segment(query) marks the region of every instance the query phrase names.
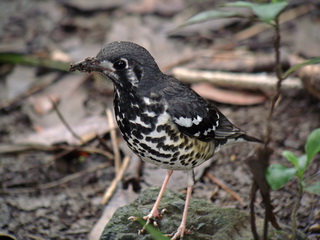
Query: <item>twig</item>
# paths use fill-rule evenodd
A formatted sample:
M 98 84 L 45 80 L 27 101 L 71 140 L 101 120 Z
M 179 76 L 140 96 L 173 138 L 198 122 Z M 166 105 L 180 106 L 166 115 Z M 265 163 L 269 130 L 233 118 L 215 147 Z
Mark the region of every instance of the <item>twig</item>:
M 23 188 L 6 190 L 2 191 L 2 189 L 0 192 L 3 193 L 24 193 L 33 192 L 39 190 L 44 190 L 58 186 L 62 185 L 68 182 L 75 180 L 84 176 L 88 174 L 107 167 L 110 166 L 110 162 L 105 162 L 98 165 L 73 174 L 67 176 L 56 181 L 51 182 L 39 185 L 37 187 L 31 188 Z
M 113 159 L 113 155 L 110 153 L 94 147 L 88 147 L 72 146 L 63 144 L 51 146 L 38 144 L 19 144 L 11 145 L 13 144 L 8 145 L 4 144 L 0 144 L 0 154 L 9 154 L 22 152 L 31 151 L 56 151 L 60 150 L 77 151 L 90 153 L 99 154 L 107 158 L 108 159 Z
M 116 124 L 115 124 L 113 115 L 110 109 L 107 109 L 106 111 L 108 122 L 109 125 L 111 129 L 110 133 L 111 137 L 112 145 L 113 150 L 114 158 L 115 171 L 117 175 L 119 174 L 121 162 L 120 157 L 120 153 L 118 144 L 117 140 L 116 129 Z
M 267 181 L 265 177 L 265 173 L 269 165 L 269 161 L 272 151 L 270 148 L 264 148 L 264 146 L 260 146 L 256 148 L 255 155 L 247 158 L 246 162 L 253 176 L 253 180 L 251 192 L 251 200 L 250 204 L 251 214 L 251 227 L 253 235 L 256 239 L 255 233 L 257 233 L 256 229 L 256 225 L 254 221 L 255 218 L 254 213 L 254 204 L 256 197 L 257 189 L 260 192 L 265 209 L 265 219 L 269 220 L 265 222 L 265 226 L 267 226 L 268 222 L 272 222 L 271 223 L 275 229 L 279 230 L 281 229 L 276 220 L 275 216 L 273 212 L 273 207 L 271 203 L 270 192 L 270 188 Z M 264 236 L 266 236 L 267 232 L 266 233 L 267 227 L 264 230 Z
M 36 235 L 30 234 L 26 234 L 25 237 L 35 240 L 43 240 L 45 239 Z
M 104 194 L 102 198 L 101 202 L 103 205 L 107 204 L 110 199 L 112 196 L 119 182 L 122 178 L 124 174 L 124 173 L 128 166 L 131 159 L 129 156 L 126 156 L 124 159 L 119 171 L 119 172 L 113 180 L 108 188 Z
M 132 155 L 130 163 L 124 175 L 122 183 L 123 189 L 127 189 L 129 185 L 133 185 L 132 186 L 134 192 L 138 192 L 141 190 L 140 181 L 140 177 L 142 174 L 142 172 L 144 161 L 143 161 L 136 155 Z
M 226 87 L 238 89 L 259 90 L 263 91 L 268 93 L 276 90 L 276 87 L 278 79 L 276 77 L 270 76 L 263 74 L 235 73 L 217 71 L 199 70 L 194 70 L 180 67 L 173 69 L 173 75 L 178 79 L 185 82 L 190 83 L 208 82 L 214 85 L 222 87 Z M 283 89 L 288 91 L 297 90 L 303 89 L 303 86 L 299 78 L 289 77 L 283 84 Z
M 268 240 L 268 236 L 269 222 L 270 217 L 269 216 L 269 211 L 268 206 L 265 206 L 264 222 L 263 229 L 263 240 Z
M 254 181 L 251 188 L 251 192 L 250 209 L 250 221 L 251 229 L 254 239 L 254 240 L 258 240 L 260 239 L 257 231 L 255 217 L 255 210 L 254 205 L 256 198 L 256 193 L 258 189 L 257 183 Z
M 213 199 L 218 192 L 219 191 L 219 187 L 217 184 L 216 186 L 211 193 L 210 198 L 211 199 Z
M 291 222 L 292 234 L 291 239 L 294 240 L 296 239 L 297 227 L 297 222 L 296 218 L 297 212 L 300 206 L 300 202 L 302 198 L 303 194 L 303 186 L 301 181 L 299 181 L 298 191 L 298 195 L 296 201 L 295 201 L 291 216 Z
M 269 159 L 270 155 L 267 157 L 268 148 L 271 141 L 272 129 L 271 123 L 276 106 L 281 94 L 281 87 L 284 79 L 282 75 L 282 67 L 280 61 L 280 45 L 281 39 L 279 23 L 279 19 L 276 17 L 274 26 L 275 36 L 274 42 L 275 56 L 275 71 L 277 79 L 275 92 L 271 99 L 269 111 L 267 117 L 265 132 L 264 145 L 263 152 L 265 157 L 261 159 L 265 160 L 261 164 L 269 165 Z M 272 220 L 271 216 L 272 210 L 271 206 L 269 206 L 268 202 L 265 202 L 265 212 L 264 221 L 263 236 L 263 240 L 267 240 L 268 230 L 268 223 Z M 265 194 L 269 195 L 269 190 Z M 264 202 L 266 200 L 263 198 Z
M 48 97 L 51 102 L 51 105 L 52 103 L 54 109 L 58 116 L 61 121 L 67 129 L 72 135 L 74 137 L 80 141 L 82 145 L 83 143 L 84 145 L 84 142 L 81 137 L 76 134 L 68 123 L 63 116 L 54 100 L 49 96 L 50 97 Z
M 218 179 L 208 172 L 207 172 L 205 176 L 209 178 L 209 179 L 220 187 L 228 193 L 235 199 L 239 202 L 241 206 L 244 206 L 245 204 L 243 199 L 237 194 L 224 184 Z
M 65 231 L 64 234 L 69 235 L 73 235 L 86 234 L 90 232 L 90 229 L 88 228 L 83 228 L 85 229 L 81 229 L 73 230 Z
M 27 90 L 19 95 L 13 99 L 3 102 L 0 103 L 0 110 L 8 108 L 14 105 L 18 102 L 21 101 L 26 98 L 45 88 L 54 82 L 58 79 L 60 75 L 57 75 L 53 77 L 50 76 L 50 78 L 46 79 L 42 82 L 38 83 L 38 82 Z
M 45 189 L 52 188 L 56 186 L 64 184 L 73 180 L 77 179 L 90 173 L 107 167 L 110 166 L 110 162 L 105 162 L 98 165 L 73 174 L 67 176 L 59 180 L 45 184 L 41 185 L 39 188 L 41 189 Z
M 275 72 L 277 77 L 276 90 L 275 94 L 274 95 L 271 100 L 271 103 L 269 111 L 267 118 L 266 126 L 265 143 L 265 148 L 267 148 L 271 140 L 271 134 L 272 132 L 271 123 L 275 107 L 278 100 L 281 94 L 281 89 L 284 78 L 282 76 L 282 71 L 280 61 L 280 44 L 281 38 L 279 25 L 278 18 L 277 20 L 276 18 L 274 27 L 275 31 L 274 50 L 275 48 Z

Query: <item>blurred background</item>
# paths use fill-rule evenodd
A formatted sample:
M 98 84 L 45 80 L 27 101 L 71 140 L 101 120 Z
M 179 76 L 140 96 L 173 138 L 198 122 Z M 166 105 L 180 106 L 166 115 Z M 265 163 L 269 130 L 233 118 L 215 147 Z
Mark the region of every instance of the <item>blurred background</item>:
M 218 107 L 233 123 L 251 135 L 263 138 L 269 105 L 269 100 L 275 90 L 274 57 L 274 31 L 269 25 L 247 18 L 221 18 L 181 27 L 189 18 L 202 11 L 217 9 L 229 1 L 221 0 L 107 0 L 1 0 L 0 5 L 0 209 L 0 232 L 9 233 L 20 239 L 98 239 L 101 227 L 96 225 L 102 215 L 102 225 L 108 221 L 114 210 L 137 197 L 141 189 L 161 185 L 165 171 L 146 164 L 142 167 L 141 162 L 132 155 L 106 115 L 106 109 L 112 108 L 113 92 L 112 84 L 96 74 L 68 73 L 70 64 L 96 55 L 104 43 L 120 40 L 131 41 L 142 45 L 153 55 L 163 72 L 174 76 L 187 84 Z M 289 150 L 301 156 L 306 139 L 309 133 L 320 125 L 320 96 L 319 65 L 297 72 L 284 81 L 282 94 L 275 111 L 272 126 L 271 146 L 273 150 L 272 162 L 285 162 L 281 155 L 282 151 Z M 251 174 L 244 161 L 254 149 L 245 145 L 224 149 L 198 171 L 193 197 L 206 199 L 217 206 L 230 207 L 247 210 L 250 196 Z M 280 16 L 281 42 L 281 63 L 284 70 L 295 64 L 320 55 L 320 1 L 292 0 Z M 304 194 L 298 214 L 299 228 L 309 235 L 310 239 L 319 239 L 320 225 L 320 206 L 316 195 Z M 292 182 L 280 190 L 272 193 L 272 199 L 279 222 L 289 224 L 296 183 Z M 123 189 L 121 183 L 107 205 L 101 203 L 101 199 L 115 177 L 115 149 L 119 149 L 120 159 L 127 155 L 132 158 L 122 184 L 128 189 Z M 184 172 L 178 172 L 169 188 L 182 192 L 186 182 Z M 211 176 L 215 176 L 236 194 L 236 198 L 214 183 Z M 317 156 L 308 174 L 315 175 L 319 170 L 320 156 Z M 236 8 L 239 13 L 249 16 L 253 13 L 246 8 Z M 257 214 L 263 217 L 263 209 L 258 198 L 257 203 Z M 112 133 L 116 132 L 116 138 L 111 138 Z M 208 70 L 212 75 L 206 78 Z M 229 12 L 236 9 L 228 7 Z

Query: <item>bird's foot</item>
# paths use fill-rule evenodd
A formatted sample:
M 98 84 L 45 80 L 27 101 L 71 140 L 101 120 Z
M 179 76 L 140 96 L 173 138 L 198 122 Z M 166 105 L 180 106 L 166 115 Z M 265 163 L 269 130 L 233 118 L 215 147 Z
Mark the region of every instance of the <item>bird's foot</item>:
M 160 214 L 159 212 L 156 208 L 156 210 L 151 211 L 148 215 L 143 217 L 143 221 L 144 219 L 146 222 L 142 229 L 141 228 L 138 232 L 139 235 L 145 233 L 146 227 L 150 224 L 151 224 L 155 227 L 158 228 L 158 224 L 156 220 L 157 219 L 162 219 L 163 214 L 165 213 L 166 209 L 163 209 Z M 138 217 L 137 217 L 132 216 L 127 219 L 129 220 L 138 221 Z
M 171 237 L 171 240 L 175 240 L 179 239 L 182 240 L 185 233 L 186 234 L 190 234 L 190 231 L 186 229 L 186 226 L 184 225 L 180 225 L 176 232 L 174 234 L 172 233 L 173 234 L 168 234 L 165 236 L 170 237 Z
M 145 233 L 145 232 L 147 225 L 149 225 L 152 221 L 153 225 L 153 226 L 157 227 L 158 226 L 156 221 L 154 220 L 156 219 L 150 218 L 146 219 L 147 216 L 143 217 L 144 220 L 146 220 L 146 222 L 142 229 L 138 230 L 138 234 L 140 235 L 144 233 Z M 139 217 L 131 216 L 127 219 L 133 221 L 138 221 L 139 219 Z
M 148 222 L 147 223 L 151 220 L 156 219 L 156 218 L 161 219 L 162 217 L 162 213 L 161 215 L 159 211 L 158 210 L 158 209 L 154 210 L 152 210 L 148 215 L 143 217 L 144 220 Z
M 157 210 L 159 209 L 154 209 L 156 210 L 152 210 L 148 215 L 143 217 L 143 221 L 144 219 L 146 222 L 142 229 L 138 231 L 140 232 L 137 233 L 141 234 L 145 233 L 145 230 L 148 225 L 152 223 L 153 226 L 157 228 L 158 228 L 158 224 L 156 220 L 158 219 L 162 219 L 162 217 L 166 210 L 164 208 L 161 212 L 161 213 Z

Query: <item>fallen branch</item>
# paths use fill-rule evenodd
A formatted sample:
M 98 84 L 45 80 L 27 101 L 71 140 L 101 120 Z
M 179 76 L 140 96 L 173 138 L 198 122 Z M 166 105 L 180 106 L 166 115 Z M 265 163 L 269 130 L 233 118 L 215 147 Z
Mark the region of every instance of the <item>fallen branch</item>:
M 243 199 L 237 194 L 224 184 L 218 179 L 208 172 L 207 172 L 205 176 L 209 178 L 210 180 L 216 184 L 221 188 L 231 195 L 231 196 L 239 202 L 241 206 L 245 206 L 245 203 Z
M 85 144 L 85 143 L 79 135 L 74 131 L 70 125 L 66 120 L 63 115 L 60 111 L 55 101 L 49 95 L 49 99 L 53 107 L 53 108 L 57 115 L 60 120 L 66 128 L 71 134 L 73 137 L 79 140 L 81 144 Z
M 121 162 L 120 157 L 120 153 L 118 144 L 117 140 L 116 131 L 116 124 L 115 124 L 113 115 L 110 109 L 107 109 L 106 112 L 108 121 L 108 125 L 109 125 L 111 130 L 110 132 L 112 145 L 114 157 L 114 161 L 115 171 L 117 175 L 119 174 Z
M 0 154 L 14 154 L 22 152 L 33 151 L 55 151 L 64 150 L 73 151 L 77 151 L 96 154 L 102 155 L 108 159 L 113 159 L 113 155 L 110 153 L 94 147 L 86 147 L 72 146 L 63 144 L 51 146 L 47 145 L 35 144 L 0 144 Z
M 195 70 L 178 67 L 178 68 L 173 69 L 173 75 L 178 79 L 184 82 L 191 83 L 208 82 L 216 86 L 232 88 L 240 89 L 255 90 L 259 90 L 268 93 L 276 90 L 277 81 L 278 81 L 277 77 L 271 76 L 264 74 L 233 73 L 229 73 L 217 71 Z M 295 90 L 299 90 L 303 88 L 302 84 L 299 78 L 290 77 L 286 79 L 282 84 L 282 90 L 286 91 Z
M 104 194 L 100 203 L 104 205 L 107 204 L 116 189 L 119 182 L 122 178 L 124 174 L 124 173 L 128 166 L 131 159 L 129 156 L 126 156 L 124 159 L 119 171 L 119 172 L 113 180 L 108 188 Z
M 142 170 L 144 165 L 144 161 L 141 160 L 138 156 L 133 154 L 129 165 L 126 171 L 122 181 L 123 189 L 128 189 L 129 185 L 132 185 L 132 188 L 134 192 L 138 192 L 141 190 L 140 181 L 140 177 L 142 174 Z
M 73 174 L 67 176 L 60 179 L 59 180 L 43 184 L 41 184 L 35 187 L 31 188 L 18 188 L 7 190 L 9 189 L 4 190 L 0 190 L 0 193 L 25 193 L 34 192 L 39 190 L 44 190 L 58 186 L 60 186 L 69 182 L 77 179 L 87 175 L 88 174 L 107 167 L 110 166 L 110 162 L 106 162 L 98 165 Z

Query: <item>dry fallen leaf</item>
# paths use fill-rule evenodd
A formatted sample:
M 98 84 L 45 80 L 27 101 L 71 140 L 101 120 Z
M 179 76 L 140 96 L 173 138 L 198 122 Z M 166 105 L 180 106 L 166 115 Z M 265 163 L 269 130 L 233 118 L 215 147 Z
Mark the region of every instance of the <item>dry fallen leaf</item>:
M 312 95 L 317 98 L 320 99 L 320 64 L 316 64 L 312 65 L 308 65 L 301 68 L 297 71 L 298 75 L 302 81 L 303 84 L 305 89 Z M 305 61 L 306 61 L 306 59 L 299 57 L 295 55 L 291 55 L 289 59 L 291 66 L 298 64 L 300 64 Z
M 59 96 L 58 96 L 54 94 L 47 94 L 45 95 L 38 95 L 29 97 L 28 101 L 30 102 L 34 111 L 37 115 L 44 115 L 52 110 L 53 110 L 53 103 L 56 103 L 56 105 L 59 101 Z
M 184 2 L 181 0 L 142 0 L 139 2 L 135 2 L 131 4 L 129 4 L 124 8 L 129 12 L 147 14 L 155 13 L 164 16 L 168 16 L 166 17 L 172 16 L 183 9 L 184 7 Z
M 58 125 L 42 129 L 42 131 L 34 133 L 27 135 L 16 136 L 13 140 L 14 143 L 33 144 L 39 144 L 50 145 L 58 143 L 65 142 L 71 145 L 75 145 L 80 144 L 79 140 L 74 137 L 66 128 L 63 124 Z M 90 136 L 102 135 L 109 131 L 110 129 L 107 124 L 105 117 L 101 116 L 92 116 L 81 120 L 77 123 L 72 125 L 72 128 L 77 135 L 81 137 L 81 139 L 86 139 Z
M 72 60 L 69 54 L 66 53 L 59 49 L 54 50 L 51 54 L 52 61 L 53 60 L 65 62 L 71 62 Z
M 245 91 L 234 90 L 217 88 L 210 84 L 206 83 L 198 83 L 200 84 L 196 84 L 192 85 L 192 89 L 198 93 L 198 94 L 207 99 L 215 101 L 222 103 L 237 105 L 251 105 L 260 104 L 266 101 L 266 96 L 262 94 Z

